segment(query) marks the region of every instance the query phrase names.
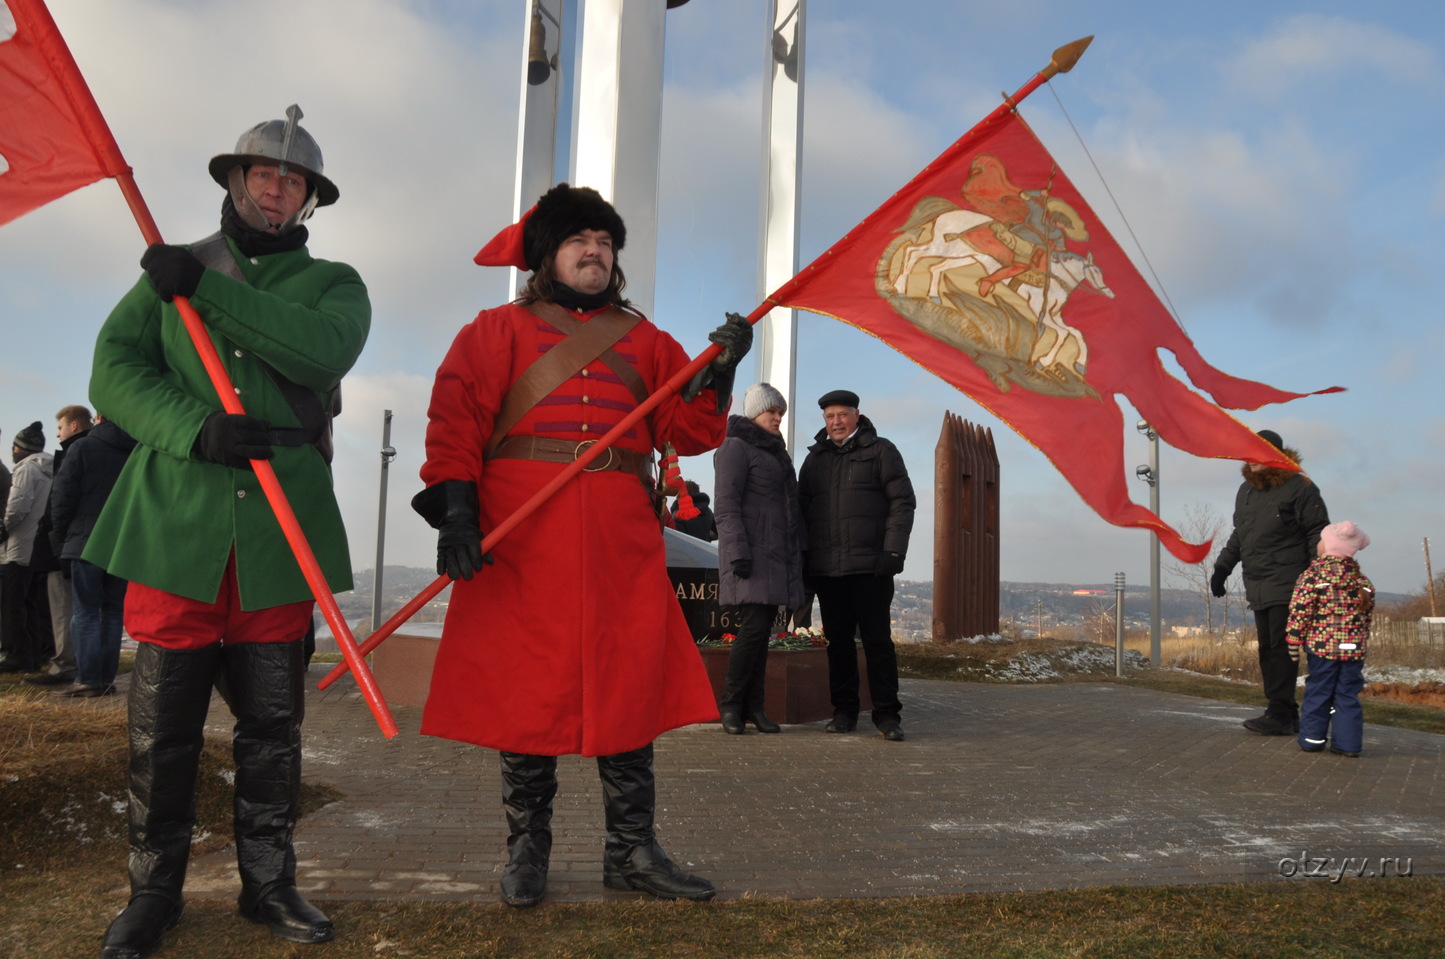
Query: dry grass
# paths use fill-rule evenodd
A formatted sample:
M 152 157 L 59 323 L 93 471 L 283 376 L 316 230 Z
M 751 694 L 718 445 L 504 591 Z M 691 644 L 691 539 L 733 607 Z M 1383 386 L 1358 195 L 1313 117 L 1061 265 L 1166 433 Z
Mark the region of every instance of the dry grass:
M 0 870 L 13 875 L 15 871 L 44 871 L 78 857 L 108 860 L 112 877 L 123 876 L 127 827 L 127 753 L 126 713 L 123 698 L 76 700 L 53 697 L 43 690 L 14 683 L 0 693 Z M 231 841 L 233 763 L 228 742 L 208 738 L 201 757 L 196 794 L 197 827 L 193 852 L 199 855 L 226 847 Z M 308 784 L 303 787 L 303 808 L 314 808 L 336 796 L 334 789 Z

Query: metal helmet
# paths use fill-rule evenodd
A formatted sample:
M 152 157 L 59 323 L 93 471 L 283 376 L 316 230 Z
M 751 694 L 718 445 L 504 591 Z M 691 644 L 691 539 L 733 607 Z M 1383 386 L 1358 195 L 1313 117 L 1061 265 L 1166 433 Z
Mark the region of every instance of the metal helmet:
M 285 120 L 272 120 L 255 125 L 240 136 L 233 153 L 217 155 L 209 162 L 209 172 L 216 182 L 230 191 L 233 203 L 244 220 L 255 229 L 267 231 L 271 226 L 245 190 L 245 168 L 254 163 L 276 163 L 284 174 L 292 166 L 307 175 L 311 189 L 306 201 L 294 215 L 278 227 L 278 233 L 288 233 L 309 217 L 316 207 L 333 204 L 339 197 L 339 190 L 323 173 L 322 153 L 314 138 L 297 122 L 304 115 L 298 105 L 287 107 Z

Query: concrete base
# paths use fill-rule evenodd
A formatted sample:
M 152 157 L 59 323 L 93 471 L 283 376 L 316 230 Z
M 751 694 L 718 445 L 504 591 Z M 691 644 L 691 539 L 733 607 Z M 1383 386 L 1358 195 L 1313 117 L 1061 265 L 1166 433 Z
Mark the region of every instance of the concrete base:
M 377 647 L 371 654 L 372 671 L 384 699 L 392 706 L 424 706 L 428 692 L 442 627 L 441 623 L 407 624 Z
M 826 648 L 800 650 L 769 650 L 765 678 L 764 709 L 774 721 L 785 724 L 798 724 L 830 719 L 833 714 L 830 694 Z M 716 699 L 721 697 L 730 651 L 726 648 L 701 648 L 701 652 Z M 860 679 L 860 715 L 865 715 L 872 707 L 867 681 L 865 657 L 860 647 L 857 653 Z
M 789 725 L 830 719 L 833 713 L 829 692 L 828 671 L 825 648 L 804 650 L 769 650 L 765 683 L 765 709 L 775 721 Z M 390 706 L 423 706 L 426 701 L 442 627 L 440 623 L 408 624 L 381 644 L 371 654 L 372 672 L 384 698 Z M 729 651 L 725 648 L 704 648 L 700 650 L 716 698 L 720 696 L 726 672 Z M 857 653 L 860 679 L 861 715 L 871 710 L 864 655 L 860 648 Z

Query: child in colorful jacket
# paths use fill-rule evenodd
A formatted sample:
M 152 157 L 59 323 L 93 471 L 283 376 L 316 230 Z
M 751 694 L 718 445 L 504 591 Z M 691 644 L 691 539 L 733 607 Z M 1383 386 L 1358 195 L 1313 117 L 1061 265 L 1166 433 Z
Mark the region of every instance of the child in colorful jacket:
M 1368 536 L 1350 521 L 1328 525 L 1322 531 L 1316 558 L 1297 581 L 1290 605 L 1286 638 L 1292 655 L 1297 657 L 1302 644 L 1308 652 L 1308 677 L 1300 718 L 1299 745 L 1304 752 L 1324 751 L 1328 740 L 1331 753 L 1358 758 L 1362 747 L 1363 719 L 1359 695 L 1364 685 L 1363 668 L 1375 599 L 1374 589 L 1353 555 L 1370 544 Z

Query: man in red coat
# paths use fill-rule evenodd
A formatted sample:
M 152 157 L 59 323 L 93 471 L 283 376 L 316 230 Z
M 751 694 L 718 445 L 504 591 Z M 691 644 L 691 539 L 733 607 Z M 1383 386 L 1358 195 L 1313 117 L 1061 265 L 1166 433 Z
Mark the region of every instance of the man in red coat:
M 666 572 L 664 544 L 652 498 L 652 454 L 670 440 L 682 456 L 705 453 L 722 442 L 736 364 L 751 346 L 751 326 L 735 314 L 709 337 L 724 349 L 679 395 L 670 396 L 515 529 L 490 556 L 481 555 L 482 530 L 493 528 L 690 361 L 677 342 L 629 307 L 616 255 L 626 241 L 623 220 L 595 190 L 558 185 L 477 255 L 477 263 L 533 270 L 520 298 L 482 313 L 460 332 L 438 370 L 428 413 L 427 457 L 414 507 L 438 532 L 438 570 L 455 580 L 421 732 L 501 750 L 503 801 L 509 824 L 509 862 L 501 878 L 502 900 L 516 907 L 536 905 L 545 895 L 558 754 L 596 756 L 603 786 L 607 832 L 603 879 L 610 888 L 643 890 L 663 898 L 710 899 L 714 885 L 677 869 L 655 841 L 652 741 L 668 729 L 718 718 L 708 678 Z

